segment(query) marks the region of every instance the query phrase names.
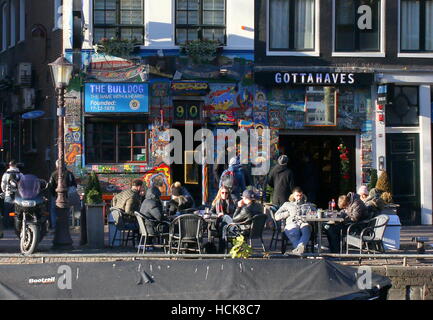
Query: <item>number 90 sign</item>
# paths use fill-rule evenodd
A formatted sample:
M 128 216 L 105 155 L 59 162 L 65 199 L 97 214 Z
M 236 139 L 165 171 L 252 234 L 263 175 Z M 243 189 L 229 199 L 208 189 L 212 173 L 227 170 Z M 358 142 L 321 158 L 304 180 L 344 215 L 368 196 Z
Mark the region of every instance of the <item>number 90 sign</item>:
M 194 120 L 199 118 L 200 110 L 199 105 L 198 107 L 196 103 L 193 104 L 189 103 L 180 103 L 174 105 L 174 118 L 178 120 Z

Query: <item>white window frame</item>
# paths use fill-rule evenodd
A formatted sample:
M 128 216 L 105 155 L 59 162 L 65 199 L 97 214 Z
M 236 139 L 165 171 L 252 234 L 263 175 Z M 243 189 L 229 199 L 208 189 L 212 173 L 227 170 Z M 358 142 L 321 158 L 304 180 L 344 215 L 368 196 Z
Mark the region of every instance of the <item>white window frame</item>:
M 332 57 L 386 57 L 385 48 L 385 37 L 386 31 L 385 14 L 386 6 L 385 4 L 386 0 L 381 0 L 380 27 L 380 34 L 379 38 L 380 42 L 380 52 L 361 52 L 357 51 L 353 52 L 336 52 L 335 49 L 336 27 L 335 21 L 336 17 L 335 12 L 336 9 L 335 0 L 332 0 Z
M 15 0 L 11 0 L 10 2 L 9 11 L 10 19 L 9 17 L 10 27 L 10 31 L 9 48 L 11 48 L 15 46 L 16 42 L 16 34 L 17 30 L 16 25 L 16 7 Z
M 314 47 L 314 51 L 271 51 L 269 41 L 270 41 L 269 36 L 270 27 L 269 26 L 269 15 L 270 11 L 269 9 L 270 5 L 269 0 L 267 0 L 266 7 L 266 56 L 299 56 L 320 57 L 320 35 L 319 31 L 320 27 L 319 25 L 320 21 L 320 0 L 315 0 L 315 8 L 314 6 L 315 13 L 315 17 L 314 40 L 315 38 Z
M 417 53 L 413 52 L 407 53 L 409 52 L 401 52 L 401 17 L 401 0 L 398 0 L 398 40 L 397 38 L 398 44 L 398 50 L 397 57 L 400 58 L 433 58 L 433 53 L 429 52 L 428 53 L 424 52 Z
M 8 20 L 7 21 L 8 14 L 8 7 L 7 2 L 4 2 L 1 8 L 2 18 L 2 48 L 1 52 L 6 51 L 7 49 L 7 40 Z
M 53 31 L 63 29 L 63 7 L 63 1 L 61 0 L 54 0 L 54 13 L 53 11 L 54 19 L 54 26 L 52 30 Z M 62 20 L 59 24 L 59 19 L 62 19 Z M 60 13 L 59 14 L 59 9 L 61 9 Z
M 25 22 L 26 12 L 26 0 L 20 0 L 19 11 L 20 9 L 19 16 L 19 39 L 18 43 L 25 41 L 26 21 Z

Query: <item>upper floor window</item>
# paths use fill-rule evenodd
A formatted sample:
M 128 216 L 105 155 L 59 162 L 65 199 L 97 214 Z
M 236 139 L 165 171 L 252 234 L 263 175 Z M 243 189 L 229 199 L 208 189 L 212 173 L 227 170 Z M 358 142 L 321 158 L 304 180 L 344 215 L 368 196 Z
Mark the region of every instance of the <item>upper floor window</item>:
M 356 0 L 352 1 L 342 0 L 335 0 L 335 51 L 340 52 L 354 52 L 358 51 L 377 52 L 381 49 L 380 39 L 381 27 L 381 0 Z
M 433 0 L 401 0 L 400 5 L 400 45 L 401 51 L 408 52 L 420 51 L 423 52 L 429 52 L 433 51 Z
M 144 7 L 143 0 L 94 0 L 94 10 L 93 15 L 94 31 L 94 41 L 98 42 L 103 38 L 112 38 L 126 40 L 133 40 L 139 43 L 143 43 L 144 35 Z
M 176 15 L 175 19 L 176 27 L 176 44 L 182 44 L 188 41 L 201 39 L 214 40 L 224 44 L 226 43 L 226 0 L 176 0 Z
M 419 90 L 417 86 L 390 86 L 388 89 L 392 98 L 392 104 L 387 105 L 385 112 L 386 126 L 389 127 L 419 126 Z
M 315 0 L 269 0 L 269 51 L 310 51 L 314 50 L 315 42 Z

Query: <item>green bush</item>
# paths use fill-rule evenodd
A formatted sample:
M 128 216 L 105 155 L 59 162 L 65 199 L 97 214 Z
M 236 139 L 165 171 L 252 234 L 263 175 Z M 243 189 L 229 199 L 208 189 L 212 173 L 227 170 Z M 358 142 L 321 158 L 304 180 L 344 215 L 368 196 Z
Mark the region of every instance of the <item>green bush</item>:
M 137 40 L 122 40 L 111 38 L 112 39 L 103 38 L 98 44 L 98 53 L 101 53 L 112 56 L 126 58 L 130 56 L 133 53 L 135 45 L 137 44 Z
M 246 242 L 244 238 L 244 236 L 240 235 L 233 240 L 233 246 L 230 251 L 232 258 L 243 258 L 245 259 L 249 257 L 252 253 L 252 248 Z
M 95 172 L 92 171 L 90 175 L 88 183 L 85 189 L 85 202 L 88 204 L 97 204 L 102 203 L 102 193 L 98 177 Z

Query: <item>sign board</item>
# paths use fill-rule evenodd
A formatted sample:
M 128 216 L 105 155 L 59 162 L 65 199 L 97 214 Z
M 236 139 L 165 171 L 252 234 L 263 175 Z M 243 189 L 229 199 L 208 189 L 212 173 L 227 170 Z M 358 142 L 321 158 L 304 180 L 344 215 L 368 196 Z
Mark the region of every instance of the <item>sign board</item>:
M 148 83 L 85 83 L 84 92 L 85 112 L 90 113 L 149 113 L 149 104 Z
M 174 116 L 174 121 L 189 120 L 201 120 L 201 111 L 203 102 L 202 101 L 192 100 L 174 100 L 173 102 Z
M 210 89 L 209 90 L 209 85 L 207 82 L 201 81 L 173 81 L 171 85 L 171 94 L 174 96 L 200 96 L 207 95 Z
M 361 73 L 339 72 L 283 72 L 259 71 L 254 74 L 256 84 L 257 83 L 266 86 L 302 85 L 311 86 L 338 86 L 371 85 L 374 81 L 374 73 Z

